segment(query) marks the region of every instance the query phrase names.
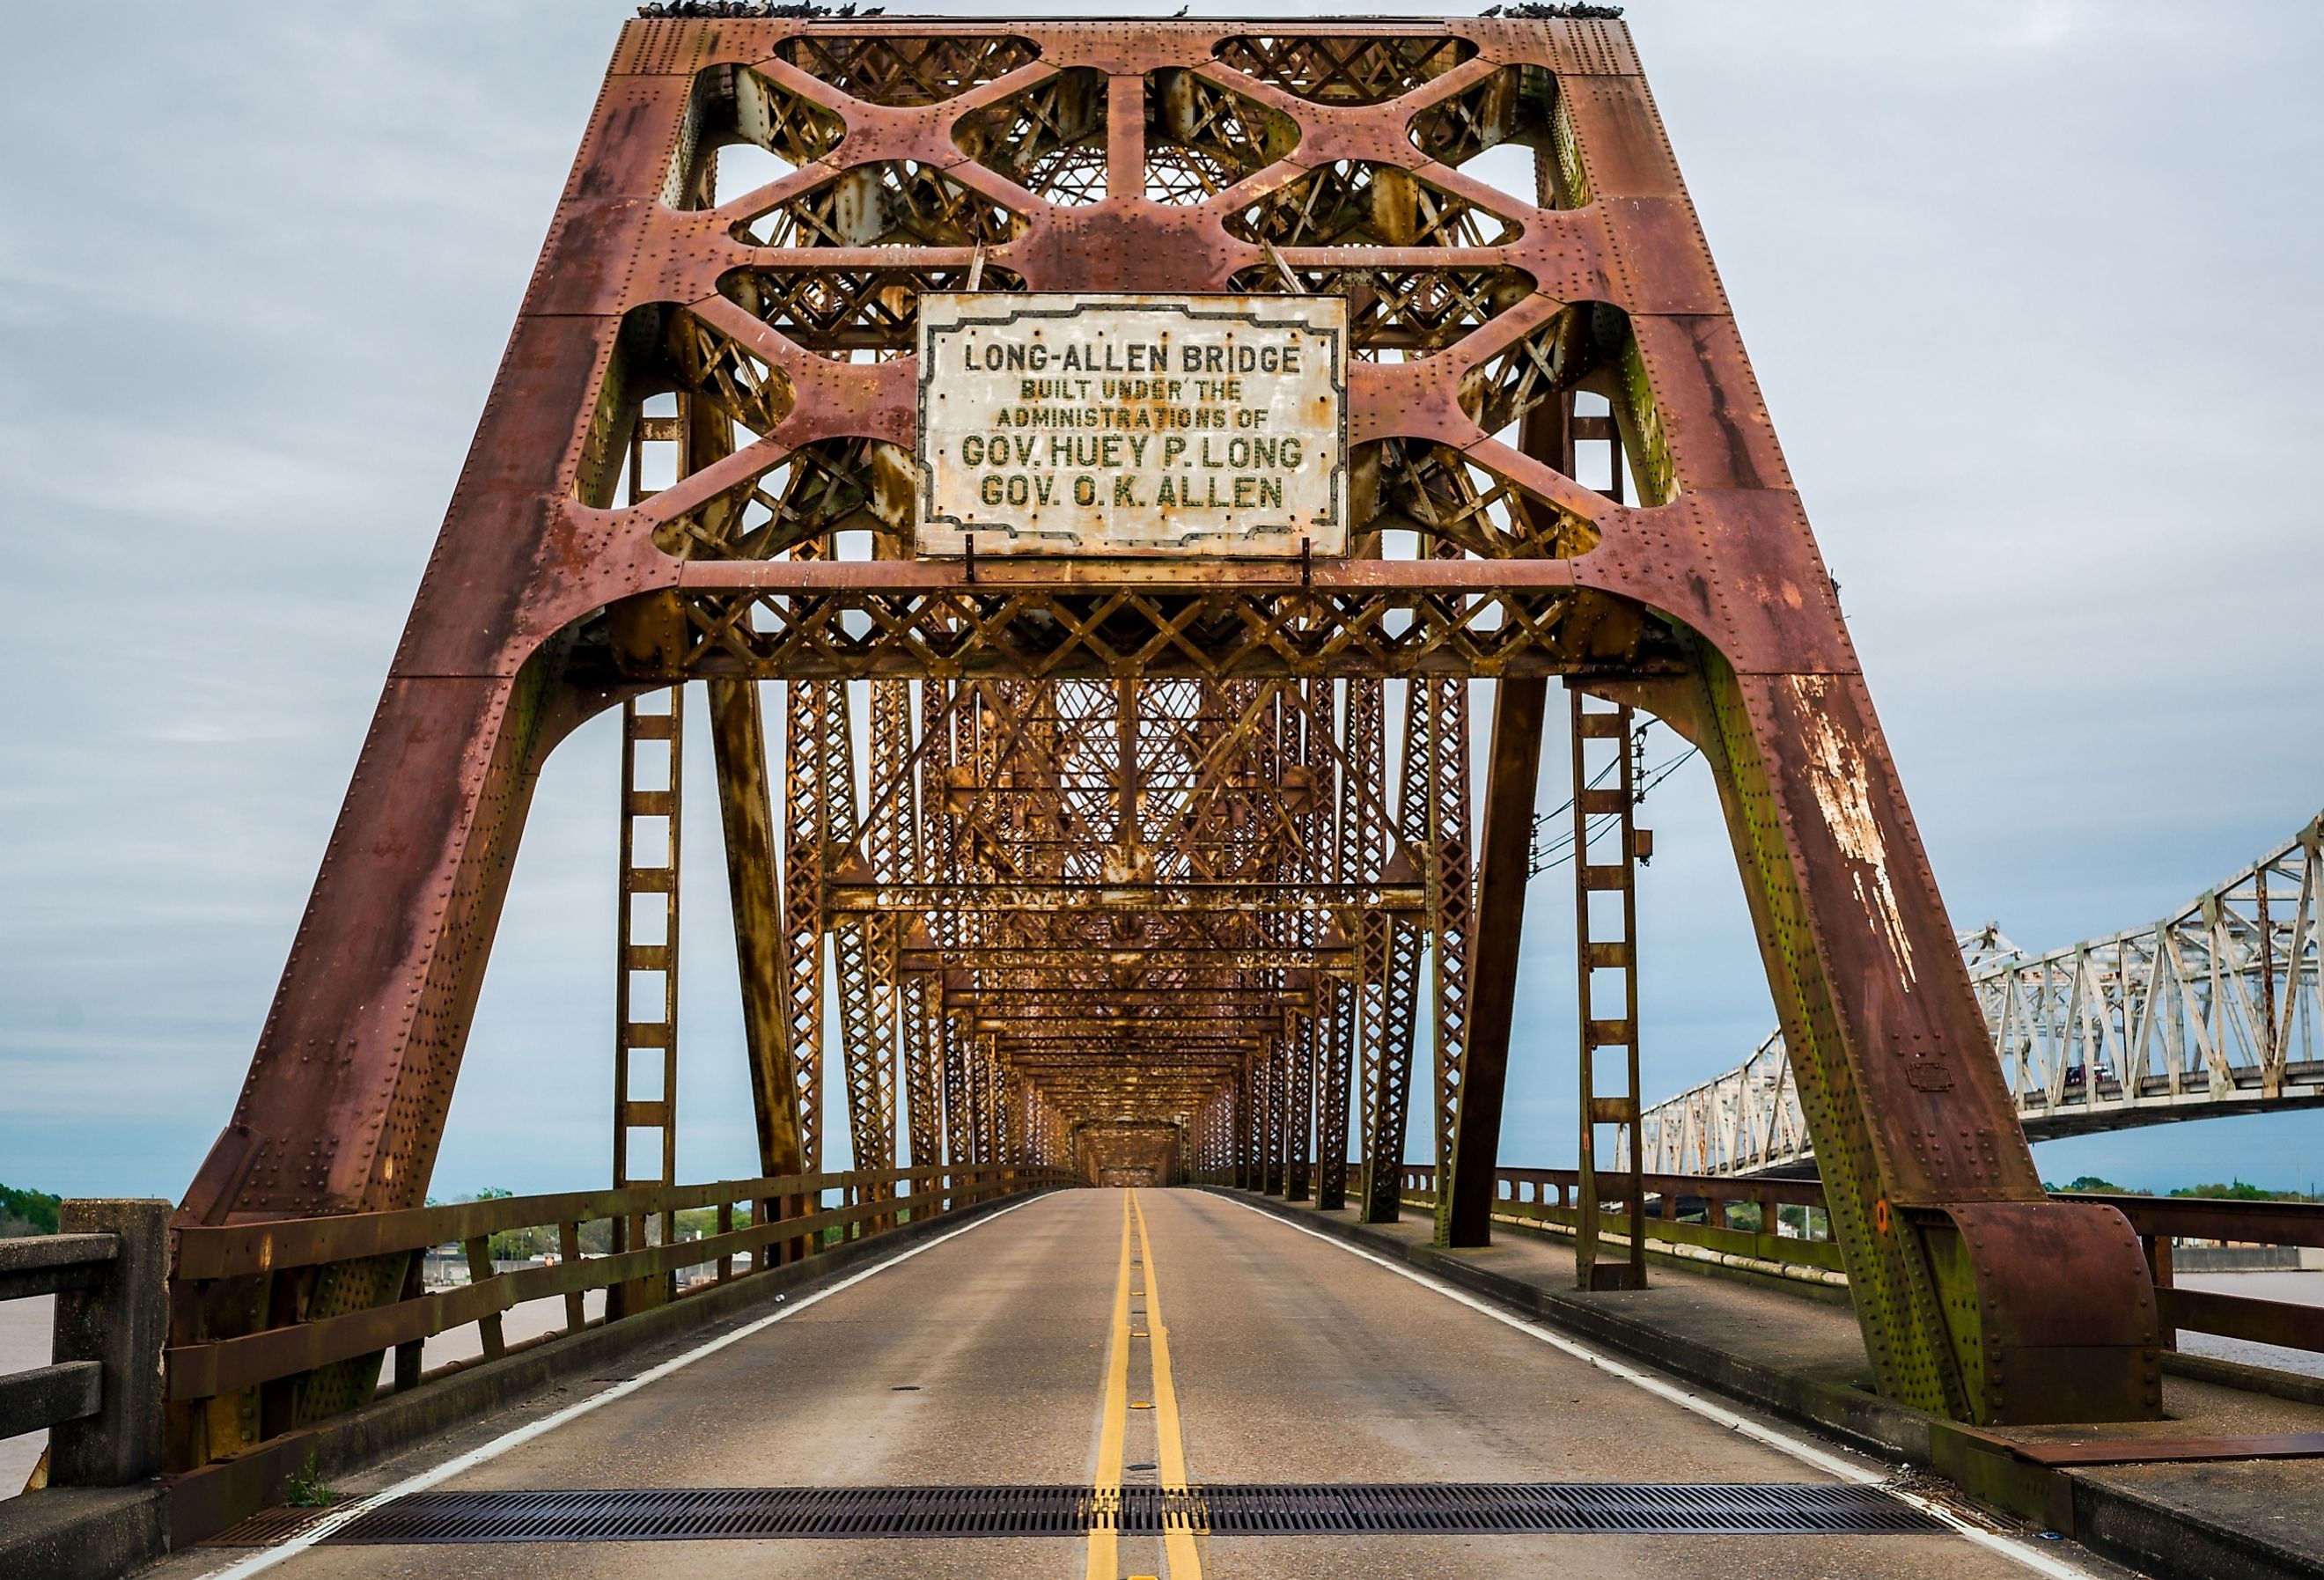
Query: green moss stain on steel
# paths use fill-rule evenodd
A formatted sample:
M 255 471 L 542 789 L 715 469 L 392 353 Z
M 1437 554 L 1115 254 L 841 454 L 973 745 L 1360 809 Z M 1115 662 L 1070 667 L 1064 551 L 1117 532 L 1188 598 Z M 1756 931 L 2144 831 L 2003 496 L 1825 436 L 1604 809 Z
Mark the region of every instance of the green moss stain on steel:
M 1881 1391 L 1915 1408 L 1959 1417 L 1968 1412 L 1951 1330 L 1941 1310 L 1912 1231 L 1896 1216 L 1882 1233 L 1872 1221 L 1884 1187 L 1869 1128 L 1862 1110 L 1792 860 L 1782 832 L 1766 762 L 1759 756 L 1738 677 L 1726 661 L 1706 645 L 1699 651 L 1715 730 L 1714 769 L 1726 784 L 1734 831 L 1769 955 L 1770 981 L 1776 996 L 1806 1127 L 1823 1175 L 1834 1236 L 1841 1248 L 1862 1332 Z
M 1654 396 L 1642 353 L 1625 318 L 1614 362 L 1621 394 L 1612 402 L 1642 505 L 1666 504 L 1676 493 L 1675 464 Z

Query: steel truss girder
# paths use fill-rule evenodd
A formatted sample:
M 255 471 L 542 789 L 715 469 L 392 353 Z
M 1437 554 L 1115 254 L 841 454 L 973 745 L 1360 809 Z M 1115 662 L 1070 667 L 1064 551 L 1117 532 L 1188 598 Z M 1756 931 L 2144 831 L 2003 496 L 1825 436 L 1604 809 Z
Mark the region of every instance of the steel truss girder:
M 1169 949 L 1108 950 L 1103 956 L 1111 965 L 1148 972 L 1228 969 L 1240 972 L 1309 967 L 1335 975 L 1351 974 L 1356 966 L 1352 950 L 1305 950 L 1294 948 L 1217 948 L 1205 950 Z M 1084 951 L 1057 948 L 1022 948 L 998 947 L 905 953 L 901 967 L 907 972 L 981 968 L 1000 971 L 1046 970 L 1082 957 Z
M 2319 896 L 2324 896 L 2324 817 L 2316 818 L 2276 848 L 2155 924 L 2030 956 L 1989 926 L 1958 940 L 2027 1135 L 2039 1139 L 2233 1113 L 2324 1104 L 2324 969 L 2319 969 Z M 1644 1150 L 1648 1171 L 1738 1175 L 1799 1162 L 1813 1155 L 1782 1031 L 1770 1036 L 1742 1067 L 1646 1110 Z
M 1087 882 L 853 885 L 833 883 L 826 892 L 827 914 L 843 915 L 888 912 L 921 916 L 945 910 L 998 913 L 1015 911 L 1047 912 L 1066 906 L 1084 910 L 1121 911 L 1140 916 L 1204 910 L 1251 915 L 1277 911 L 1305 915 L 1333 909 L 1368 908 L 1399 913 L 1421 911 L 1425 905 L 1425 892 L 1418 887 L 1372 888 L 1362 885 L 1272 882 L 1111 883 L 1094 880 Z
M 637 609 L 642 637 L 622 658 L 624 677 L 653 683 L 710 676 L 829 679 L 976 675 L 1028 680 L 1104 679 L 1129 670 L 1149 677 L 1212 679 L 1591 673 L 1676 672 L 1682 661 L 1669 640 L 1596 594 L 1561 587 L 1477 587 L 1450 577 L 1399 588 L 1361 588 L 1330 596 L 1263 584 L 1201 594 L 1096 596 L 1075 588 L 984 593 L 965 584 L 938 589 L 693 590 Z M 670 624 L 642 624 L 646 615 L 667 616 Z

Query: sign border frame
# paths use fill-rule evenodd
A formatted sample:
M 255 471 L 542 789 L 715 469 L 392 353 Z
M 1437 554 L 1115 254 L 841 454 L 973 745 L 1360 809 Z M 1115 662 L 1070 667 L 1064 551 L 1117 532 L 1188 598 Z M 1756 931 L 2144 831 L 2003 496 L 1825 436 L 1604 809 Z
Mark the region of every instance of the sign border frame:
M 934 508 L 935 471 L 927 449 L 931 340 L 939 330 L 929 324 L 924 310 L 927 296 L 987 299 L 1004 311 L 961 322 L 1001 326 L 1027 319 L 1069 321 L 1088 308 L 1130 308 L 1144 311 L 1174 312 L 1193 321 L 1239 321 L 1264 328 L 1263 308 L 1200 311 L 1203 302 L 1296 302 L 1342 299 L 1240 292 L 1202 292 L 1159 301 L 1136 292 L 924 292 L 916 317 L 918 368 L 915 373 L 914 497 L 913 550 L 916 559 L 961 559 L 972 550 L 929 550 L 920 540 L 924 522 L 949 527 L 968 537 L 991 531 L 1003 544 L 993 551 L 1020 559 L 1045 553 L 1060 559 L 1289 559 L 1303 553 L 1298 522 L 1239 531 L 1195 531 L 1146 547 L 1069 548 L 1060 544 L 1022 548 L 1027 540 L 1065 539 L 1072 535 L 936 513 Z M 1350 329 L 1345 323 L 1323 328 L 1302 321 L 1297 328 L 1332 341 L 1329 387 L 1336 397 L 1335 456 L 1327 474 L 1331 510 L 1342 526 L 1342 550 L 1324 558 L 1342 558 L 1355 527 L 1348 519 Z M 1257 532 L 1283 533 L 1289 540 L 1283 548 L 1198 551 L 1189 546 L 1203 539 L 1231 538 L 1246 542 Z M 1071 308 L 1031 308 L 1027 298 L 1071 297 Z

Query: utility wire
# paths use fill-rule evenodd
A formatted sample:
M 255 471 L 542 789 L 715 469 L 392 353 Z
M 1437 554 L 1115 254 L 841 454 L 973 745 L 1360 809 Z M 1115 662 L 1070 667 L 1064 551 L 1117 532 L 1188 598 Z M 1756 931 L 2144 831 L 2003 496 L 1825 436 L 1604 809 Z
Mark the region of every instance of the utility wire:
M 1535 816 L 1527 876 L 1537 876 L 1572 859 L 1574 836 L 1567 818 L 1575 802 L 1571 798 L 1555 809 Z M 1636 776 L 1633 804 L 1642 803 L 1648 792 L 1700 753 L 1700 748 L 1689 747 L 1685 752 L 1650 769 L 1641 769 Z M 1601 814 L 1591 821 L 1589 832 L 1593 838 L 1619 822 L 1619 814 Z M 1620 769 L 1619 762 L 1611 762 L 1591 779 L 1585 788 L 1598 790 Z M 1642 753 L 1644 735 L 1643 727 L 1637 740 Z

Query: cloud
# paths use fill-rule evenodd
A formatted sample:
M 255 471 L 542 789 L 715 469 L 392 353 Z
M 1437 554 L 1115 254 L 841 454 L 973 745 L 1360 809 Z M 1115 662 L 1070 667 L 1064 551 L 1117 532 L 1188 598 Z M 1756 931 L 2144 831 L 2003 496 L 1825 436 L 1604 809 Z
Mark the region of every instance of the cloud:
M 62 1190 L 178 1192 L 228 1111 L 624 6 L 172 7 L 152 1 L 107 11 L 23 9 L 1 59 L 0 274 L 0 1178 Z M 1638 0 L 1629 17 L 1794 472 L 1803 485 L 1952 912 L 2044 947 L 2163 913 L 2315 811 L 2324 767 L 2316 707 L 2324 578 L 2301 465 L 2319 427 L 2324 219 L 2309 201 L 2324 122 L 2306 75 L 2324 34 L 2315 7 L 2044 1 L 1901 8 L 1811 0 Z M 609 732 L 593 726 L 553 761 L 534 812 L 438 1174 L 445 1189 L 570 1186 L 603 1176 L 615 773 Z M 1706 777 L 1677 777 L 1648 806 L 1662 853 L 1644 882 L 1647 1086 L 1672 1091 L 1740 1059 L 1771 1023 L 1757 950 Z M 696 796 L 687 939 L 686 1171 L 748 1169 L 715 805 Z M 1571 905 L 1554 873 L 1533 895 L 1507 1157 L 1550 1164 L 1572 1154 Z M 2108 1169 L 2249 1178 L 2233 1125 L 2107 1138 Z M 2273 1121 L 2314 1149 L 2316 1121 Z M 1566 793 L 1551 750 L 1543 805 Z

